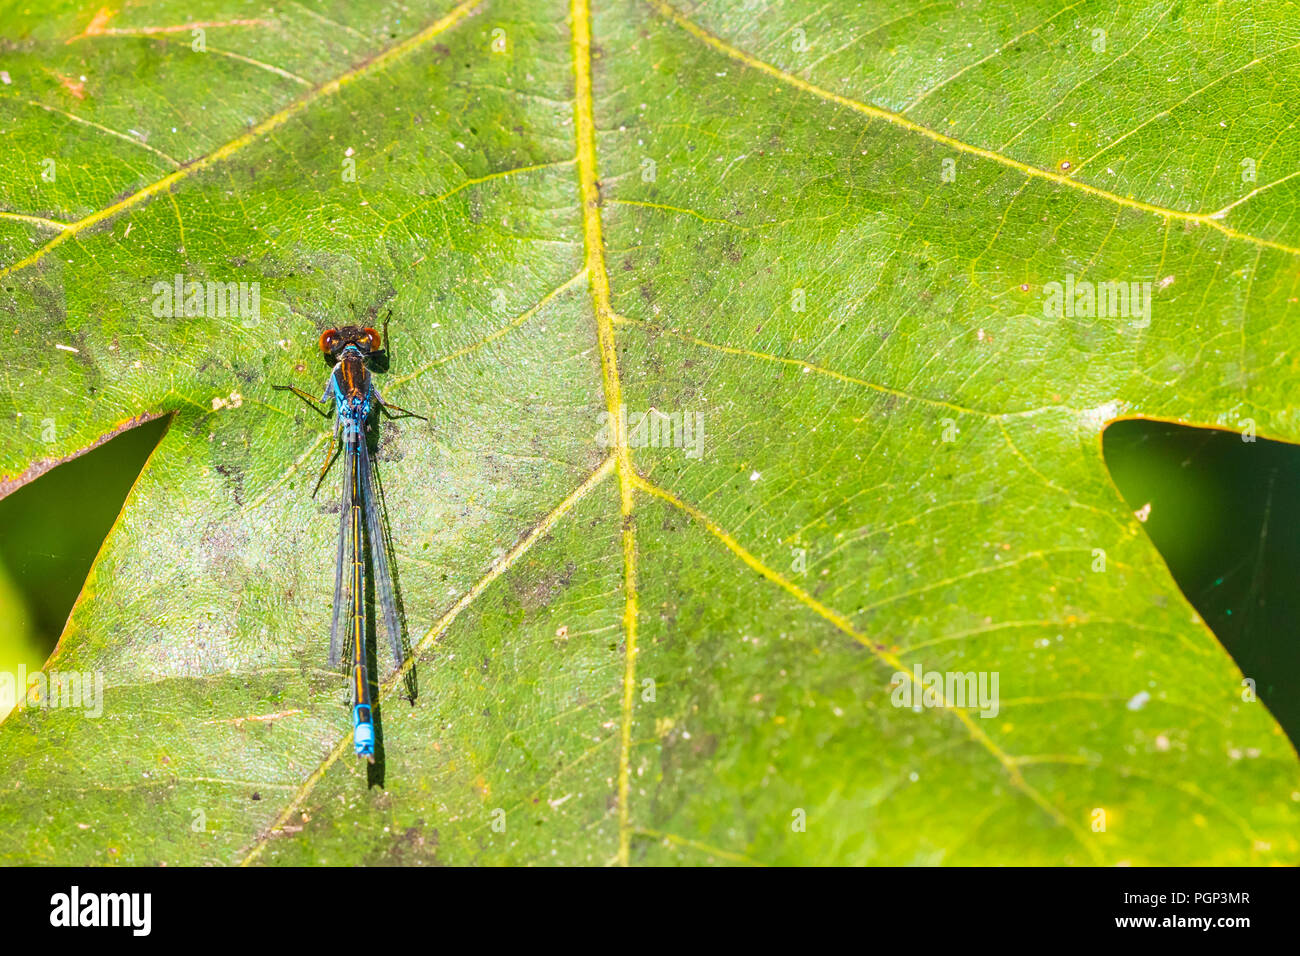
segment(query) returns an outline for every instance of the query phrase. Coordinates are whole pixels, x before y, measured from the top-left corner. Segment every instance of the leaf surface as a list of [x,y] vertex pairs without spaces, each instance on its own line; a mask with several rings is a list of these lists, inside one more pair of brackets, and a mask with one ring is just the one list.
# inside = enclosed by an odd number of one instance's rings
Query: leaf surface
[[[48,669],[104,674],[103,713],[29,707],[0,727],[0,859],[44,863],[597,863],[1295,864],[1300,853],[1295,751],[1261,703],[1243,700],[1242,675],[1181,595],[1103,466],[1099,432],[1111,418],[1140,415],[1300,438],[1293,351],[1300,244],[1295,18],[1283,4],[1201,8],[1136,4],[768,4],[442,2],[178,6],[2,11],[0,286],[10,326],[0,470],[13,481],[142,415],[174,416],[102,550]],[[269,384],[321,390],[318,332],[365,309],[393,308],[394,363],[379,389],[432,421],[386,423],[379,458],[420,693],[413,706],[384,680],[381,781],[353,762],[343,680],[325,669],[336,515],[309,494],[328,442],[320,420]],[[156,284],[184,280],[260,283],[259,315],[158,317]],[[1150,282],[1150,319],[1046,313],[1050,282]],[[998,707],[896,707],[897,691],[929,672],[998,675]]]

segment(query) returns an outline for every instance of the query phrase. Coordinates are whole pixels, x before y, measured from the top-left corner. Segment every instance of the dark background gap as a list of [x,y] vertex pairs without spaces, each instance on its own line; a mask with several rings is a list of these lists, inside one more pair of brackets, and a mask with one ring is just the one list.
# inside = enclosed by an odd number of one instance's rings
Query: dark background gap
[[97,448],[57,466],[0,500],[0,577],[7,578],[2,610],[10,626],[12,648],[0,635],[0,664],[9,659],[39,666],[53,650],[95,558],[147,458],[159,442],[170,418],[165,416],[128,429]]
[[1300,446],[1258,438],[1247,443],[1239,432],[1199,428],[1151,420],[1123,420],[1110,425],[1103,434],[1103,455],[1116,485],[1134,512],[1148,503],[1152,506],[1144,527],[1182,591],[1244,673],[1255,681],[1257,693],[1295,745],[1300,738],[1300,640],[1296,629],[1300,616]]

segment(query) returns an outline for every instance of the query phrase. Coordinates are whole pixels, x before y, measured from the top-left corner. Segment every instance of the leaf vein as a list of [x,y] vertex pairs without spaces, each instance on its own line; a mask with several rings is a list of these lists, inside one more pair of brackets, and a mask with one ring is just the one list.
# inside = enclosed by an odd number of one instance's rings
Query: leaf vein
[[880,120],[959,151],[1017,170],[1024,175],[1076,190],[1123,207],[1163,217],[1208,226],[1233,239],[1300,257],[1300,248],[1229,228],[1210,214],[1179,210],[1110,192],[1067,175],[1033,166],[996,151],[971,144],[939,132],[884,108],[859,101],[823,88],[781,69],[731,45],[687,18],[678,10],[662,0],[644,0],[665,18],[716,51],[808,94],[875,119]]
[[37,263],[66,240],[126,210],[146,202],[189,177],[212,166],[233,155],[291,119],[312,104],[335,94],[346,85],[424,45],[475,12],[482,0],[464,0],[448,13],[423,30],[335,78],[317,87],[244,133],[208,154],[114,203],[75,222],[22,260],[0,269],[0,279]]

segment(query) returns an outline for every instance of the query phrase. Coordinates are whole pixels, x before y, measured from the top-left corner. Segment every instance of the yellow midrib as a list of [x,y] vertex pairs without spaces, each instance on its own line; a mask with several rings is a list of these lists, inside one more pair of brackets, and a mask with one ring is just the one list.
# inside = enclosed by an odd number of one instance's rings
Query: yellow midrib
[[634,475],[620,409],[623,404],[614,335],[608,276],[605,263],[596,146],[591,64],[591,21],[589,0],[571,0],[571,39],[575,93],[575,135],[586,264],[601,361],[602,380],[614,449],[614,459],[619,481],[624,577],[624,676],[619,758],[617,775],[618,837],[617,863],[628,864],[631,832],[629,810],[631,729],[636,670],[638,606],[636,580],[637,567],[634,516]]

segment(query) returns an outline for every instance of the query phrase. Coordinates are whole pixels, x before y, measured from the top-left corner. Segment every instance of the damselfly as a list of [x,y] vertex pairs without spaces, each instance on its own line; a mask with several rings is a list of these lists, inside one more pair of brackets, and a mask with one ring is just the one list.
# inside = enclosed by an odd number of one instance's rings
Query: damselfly
[[379,417],[427,419],[383,400],[372,382],[371,371],[384,372],[389,366],[387,321],[382,338],[374,328],[351,326],[327,329],[318,342],[325,362],[333,368],[319,403],[307,393],[291,385],[275,385],[274,389],[292,392],[315,411],[328,419],[333,412],[334,428],[330,450],[313,492],[313,498],[341,451],[345,456],[329,656],[331,668],[340,666],[345,639],[350,648],[351,695],[355,753],[374,762],[375,738],[367,663],[366,554],[373,573],[377,623],[383,622],[397,667],[404,663],[405,652],[373,473],[371,451],[377,445]]

